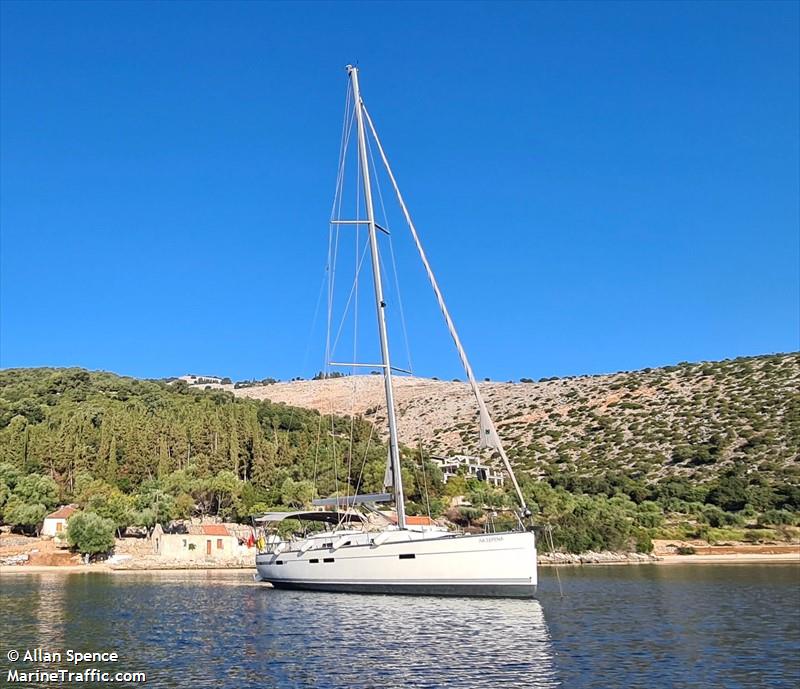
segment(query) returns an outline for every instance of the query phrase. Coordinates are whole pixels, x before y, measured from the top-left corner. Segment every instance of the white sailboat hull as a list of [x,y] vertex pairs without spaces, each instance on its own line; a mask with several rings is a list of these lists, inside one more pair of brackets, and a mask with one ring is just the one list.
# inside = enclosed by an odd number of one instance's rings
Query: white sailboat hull
[[534,597],[537,584],[537,567],[535,537],[531,532],[511,532],[493,534],[437,536],[416,535],[410,540],[347,546],[338,548],[291,549],[281,553],[264,553],[256,556],[256,565],[260,579],[279,588],[368,593],[519,597]]

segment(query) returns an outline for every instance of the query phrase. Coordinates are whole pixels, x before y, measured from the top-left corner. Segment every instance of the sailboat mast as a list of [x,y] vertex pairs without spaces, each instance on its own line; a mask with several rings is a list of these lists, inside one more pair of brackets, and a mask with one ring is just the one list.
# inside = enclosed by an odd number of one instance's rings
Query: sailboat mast
[[357,68],[348,64],[347,69],[351,81],[356,112],[359,151],[367,217],[378,327],[379,333],[389,432],[389,449],[393,478],[393,485],[397,515],[397,524],[400,529],[406,529],[406,523],[396,418],[393,395],[392,376],[385,313],[378,246],[367,151],[366,134],[364,120],[364,108],[360,93]]

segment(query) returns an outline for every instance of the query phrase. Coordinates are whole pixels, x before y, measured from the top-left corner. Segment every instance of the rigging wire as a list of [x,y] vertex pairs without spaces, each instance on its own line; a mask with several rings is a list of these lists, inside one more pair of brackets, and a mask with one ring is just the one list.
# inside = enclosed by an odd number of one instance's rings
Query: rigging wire
[[391,182],[420,257],[428,275],[429,280],[468,379],[480,411],[481,426],[485,423],[488,439],[499,454],[514,487],[521,509],[519,519],[530,516],[525,497],[520,487],[493,421],[489,413],[470,364],[446,305],[437,281],[433,273],[413,222],[376,131],[375,127],[366,108],[362,106],[363,113],[372,133],[387,174]]
[[[312,322],[308,337],[302,364],[301,370],[305,370],[308,363],[309,356],[311,347],[311,343],[316,326],[319,312],[319,308],[321,303],[327,275],[327,265],[324,267],[317,299],[312,319]],[[286,432],[287,437],[291,430],[297,407],[292,407],[292,410]],[[279,449],[276,444],[276,452]]]
[[[358,494],[363,476],[363,474],[367,459],[372,439],[375,429],[375,424],[370,422],[370,433],[367,440],[364,456],[356,483],[355,488],[355,494]],[[376,404],[376,413],[379,408]]]
[[[349,142],[355,117],[355,106],[350,83],[346,90],[345,111],[343,116],[342,133],[335,191],[331,211],[331,221],[340,219],[343,201],[343,190]],[[329,226],[328,255],[328,263],[327,267],[328,279],[326,344],[322,369],[323,379],[327,379],[331,357],[331,326],[333,315],[336,264],[338,255],[340,228],[338,224],[331,222]],[[335,490],[338,495],[338,471],[336,457],[333,392],[329,385],[329,406],[331,430],[329,436],[329,446],[333,464]],[[316,455],[319,455],[322,418],[321,413]],[[315,488],[317,484],[317,462],[315,457]]]
[[427,511],[429,519],[432,519],[428,486],[422,442],[421,436],[418,439],[418,443],[420,462],[423,478]]
[[[348,452],[348,461],[346,487],[346,498],[349,498],[351,484],[355,414],[356,392],[356,373],[358,330],[358,293],[360,265],[357,261],[354,265],[354,273],[353,286],[351,292],[353,296],[353,349],[351,373],[352,383],[352,392],[350,414],[350,432]],[[356,185],[356,199],[355,203],[356,213],[356,220],[360,220],[360,189],[359,178],[357,174]],[[357,222],[354,227],[355,231],[354,258],[358,258],[360,231],[360,226]]]
[[366,240],[361,256],[359,260],[356,275],[356,279],[351,287],[349,295],[345,305],[344,309],[331,350],[332,353],[336,351],[346,320],[346,317],[349,312],[350,304],[353,299],[355,290],[357,289],[357,278],[360,273],[362,267],[369,247],[369,242]]
[[392,236],[389,231],[390,227],[382,193],[380,181],[378,174],[378,167],[375,163],[370,136],[366,136],[368,154],[372,165],[373,175],[381,209],[384,227],[387,229],[390,254],[395,291],[397,295],[400,319],[406,352],[408,366],[408,370],[413,373],[413,366],[401,292],[399,281],[399,274],[397,268]]

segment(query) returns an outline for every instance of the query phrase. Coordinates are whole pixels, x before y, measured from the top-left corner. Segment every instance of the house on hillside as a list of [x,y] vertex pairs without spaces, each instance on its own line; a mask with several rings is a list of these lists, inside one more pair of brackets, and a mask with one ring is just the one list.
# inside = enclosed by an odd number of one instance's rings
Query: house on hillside
[[442,471],[445,484],[451,478],[459,474],[459,469],[463,472],[466,478],[473,478],[490,484],[495,487],[501,487],[504,482],[504,477],[501,471],[482,463],[479,458],[465,455],[455,455],[450,457],[431,456],[431,460],[438,464]]
[[151,539],[153,553],[170,559],[187,560],[221,560],[239,557],[247,552],[247,546],[240,545],[240,539],[223,524],[208,524],[190,525],[175,529],[165,530],[159,523],[152,532]]
[[65,534],[67,529],[67,521],[77,510],[77,505],[65,505],[45,517],[42,529],[40,533],[44,536],[50,536],[54,537],[59,534]]

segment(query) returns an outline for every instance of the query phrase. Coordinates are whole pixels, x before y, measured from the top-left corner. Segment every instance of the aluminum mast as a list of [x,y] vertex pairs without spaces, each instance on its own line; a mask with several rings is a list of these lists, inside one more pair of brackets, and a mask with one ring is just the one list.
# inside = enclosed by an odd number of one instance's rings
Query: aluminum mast
[[394,405],[392,381],[392,370],[390,360],[383,294],[377,238],[377,230],[374,214],[364,120],[364,107],[360,93],[357,68],[348,64],[347,69],[352,85],[358,129],[358,143],[367,217],[378,326],[380,341],[389,433],[389,449],[393,478],[393,485],[397,515],[397,524],[400,529],[406,529],[406,521],[395,410]]

